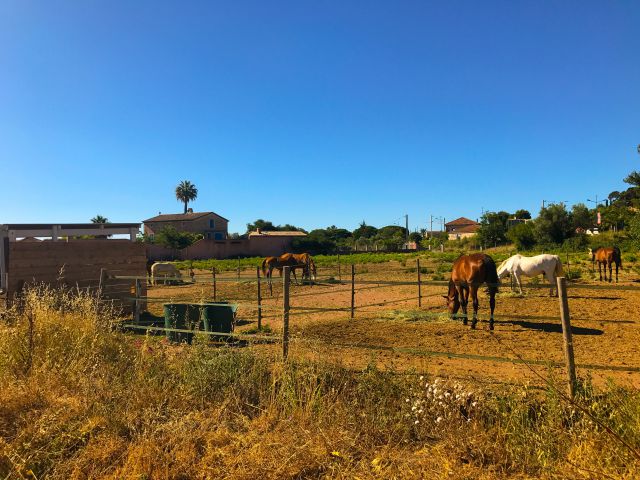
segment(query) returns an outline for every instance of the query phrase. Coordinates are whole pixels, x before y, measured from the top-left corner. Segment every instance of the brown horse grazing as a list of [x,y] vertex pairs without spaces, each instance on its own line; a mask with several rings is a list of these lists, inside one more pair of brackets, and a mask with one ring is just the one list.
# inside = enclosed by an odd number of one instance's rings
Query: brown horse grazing
[[447,303],[449,311],[453,319],[461,306],[463,313],[463,324],[468,324],[467,309],[468,301],[470,293],[473,303],[473,318],[471,327],[475,329],[477,322],[477,313],[479,305],[478,298],[478,289],[483,283],[487,283],[490,299],[490,330],[494,329],[495,296],[498,290],[498,277],[495,262],[490,256],[481,253],[460,256],[454,263],[448,288]]
[[263,275],[267,278],[269,286],[271,283],[271,279],[274,268],[275,269],[279,270],[281,276],[282,272],[282,266],[280,265],[279,258],[270,256],[265,258],[262,263],[261,268]]
[[316,268],[312,258],[308,253],[296,254],[286,253],[277,258],[281,266],[289,266],[294,278],[295,283],[298,284],[296,273],[296,269],[302,269],[303,273],[302,279],[311,279],[315,280],[316,274]]
[[294,278],[295,283],[298,284],[296,273],[296,269],[303,269],[303,280],[307,278],[315,280],[316,276],[316,268],[312,258],[308,253],[298,254],[285,253],[279,257],[266,257],[262,263],[262,270],[263,274],[267,279],[270,286],[272,275],[274,269],[278,270],[282,277],[282,267],[289,266]]
[[615,246],[613,247],[600,247],[595,250],[589,249],[589,254],[592,260],[592,265],[597,261],[599,271],[600,281],[602,281],[602,265],[604,265],[604,281],[607,281],[606,272],[607,274],[607,265],[609,270],[609,282],[612,282],[612,266],[614,262],[616,265],[616,283],[618,283],[618,272],[619,268],[622,268],[621,253],[620,249]]

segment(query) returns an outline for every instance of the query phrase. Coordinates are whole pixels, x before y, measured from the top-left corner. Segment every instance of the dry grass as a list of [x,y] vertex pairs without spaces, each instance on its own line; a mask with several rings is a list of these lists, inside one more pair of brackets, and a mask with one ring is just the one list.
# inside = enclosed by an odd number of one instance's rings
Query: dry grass
[[[173,347],[157,337],[136,337],[112,331],[114,313],[102,310],[94,299],[79,292],[63,293],[41,288],[27,293],[21,311],[5,312],[0,329],[0,478],[174,478],[525,478],[638,478],[640,465],[632,453],[583,413],[568,405],[551,389],[544,391],[523,386],[487,390],[472,384],[462,384],[379,371],[372,367],[356,372],[335,365],[297,361],[284,363],[249,349],[213,348],[201,342],[191,347]],[[640,393],[611,386],[597,392],[586,382],[581,391],[580,403],[634,448],[640,448]]]

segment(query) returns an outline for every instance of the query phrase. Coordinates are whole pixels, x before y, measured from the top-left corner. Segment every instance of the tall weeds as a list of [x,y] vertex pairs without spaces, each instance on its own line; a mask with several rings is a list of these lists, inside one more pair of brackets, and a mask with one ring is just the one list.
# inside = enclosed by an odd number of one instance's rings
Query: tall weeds
[[[640,467],[632,454],[587,415],[564,402],[555,392],[522,386],[487,389],[474,384],[381,371],[372,366],[358,372],[327,363],[293,360],[285,363],[249,348],[213,348],[199,338],[192,347],[171,346],[159,338],[128,335],[116,331],[117,316],[83,292],[60,292],[43,287],[26,292],[20,308],[5,312],[0,330],[0,478],[417,478],[586,477],[638,478]],[[634,448],[640,448],[640,393],[613,385],[597,391],[587,382],[580,392],[580,404]]]

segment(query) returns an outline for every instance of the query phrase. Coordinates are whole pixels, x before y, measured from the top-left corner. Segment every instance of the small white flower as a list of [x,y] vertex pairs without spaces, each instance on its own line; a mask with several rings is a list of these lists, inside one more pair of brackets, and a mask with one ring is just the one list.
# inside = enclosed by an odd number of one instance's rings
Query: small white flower
[[419,420],[415,420],[414,424],[419,424]]

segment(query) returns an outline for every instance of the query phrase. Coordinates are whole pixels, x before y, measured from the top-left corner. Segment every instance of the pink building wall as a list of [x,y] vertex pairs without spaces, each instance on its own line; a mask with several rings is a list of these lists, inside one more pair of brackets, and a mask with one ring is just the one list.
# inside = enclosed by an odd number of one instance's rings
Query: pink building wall
[[203,239],[184,249],[175,251],[158,245],[151,244],[147,245],[147,256],[149,260],[160,260],[174,258],[184,260],[191,260],[215,258],[219,259],[232,258],[240,256],[278,256],[291,250],[292,237],[282,237],[254,236],[247,239],[228,239],[224,241],[218,241],[207,239]]

